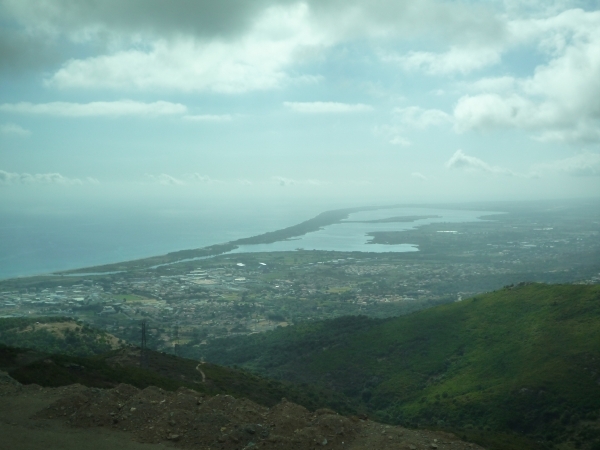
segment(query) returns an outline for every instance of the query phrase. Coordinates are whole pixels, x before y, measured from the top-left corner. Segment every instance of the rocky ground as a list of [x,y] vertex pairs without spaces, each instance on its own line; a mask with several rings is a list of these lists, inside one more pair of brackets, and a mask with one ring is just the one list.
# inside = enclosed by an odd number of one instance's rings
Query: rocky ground
[[474,444],[466,443],[447,433],[408,429],[376,423],[365,417],[343,417],[326,408],[311,412],[303,407],[285,400],[270,409],[245,399],[237,399],[227,395],[205,396],[195,391],[182,388],[175,392],[168,392],[152,386],[143,390],[123,384],[113,389],[98,389],[75,385],[58,388],[42,388],[35,385],[23,386],[0,372],[0,433],[10,449],[67,449],[71,448],[137,450],[144,448],[149,450],[170,448],[226,450],[243,449],[282,449],[299,450],[324,448],[362,450],[383,449],[481,449]]

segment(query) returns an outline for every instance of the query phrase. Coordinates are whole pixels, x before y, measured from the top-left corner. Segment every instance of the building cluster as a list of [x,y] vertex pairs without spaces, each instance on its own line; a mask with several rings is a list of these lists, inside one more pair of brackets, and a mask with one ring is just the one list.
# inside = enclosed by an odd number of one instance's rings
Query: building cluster
[[255,333],[296,322],[333,318],[341,315],[360,314],[376,317],[390,317],[445,302],[454,301],[520,281],[534,281],[600,283],[598,271],[574,263],[573,255],[597,244],[597,232],[559,234],[556,227],[542,227],[524,232],[517,227],[506,227],[491,233],[484,231],[468,236],[464,233],[439,233],[445,239],[465,239],[459,244],[443,240],[432,249],[406,256],[393,253],[344,253],[303,251],[286,253],[225,255],[217,258],[178,263],[159,268],[84,277],[57,276],[42,283],[3,284],[11,288],[0,288],[0,317],[59,315],[76,317],[127,339],[142,319],[149,320],[164,346],[175,341],[200,345],[206,340],[230,335]]
[[111,297],[106,295],[102,286],[89,281],[79,284],[59,285],[55,287],[37,288],[27,288],[19,290],[14,290],[0,291],[0,317],[20,316],[52,312],[67,312],[71,310],[93,302],[101,302]]

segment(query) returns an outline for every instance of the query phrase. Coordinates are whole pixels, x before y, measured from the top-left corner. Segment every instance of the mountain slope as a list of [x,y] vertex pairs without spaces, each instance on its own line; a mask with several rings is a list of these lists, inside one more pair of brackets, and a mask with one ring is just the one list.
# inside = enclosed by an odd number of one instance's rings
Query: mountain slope
[[183,387],[212,395],[225,394],[240,398],[244,397],[266,406],[273,406],[285,397],[313,410],[322,407],[333,407],[344,413],[356,413],[356,406],[341,394],[310,386],[302,386],[258,376],[243,370],[201,362],[155,351],[147,350],[144,367],[140,367],[140,348],[128,347],[102,354],[89,357],[45,353],[34,350],[4,346],[0,343],[0,370],[6,371],[11,377],[24,384],[33,384],[52,387],[65,386],[76,383],[91,387],[102,388],[112,388],[121,383],[127,383],[142,389],[152,385],[171,391]]
[[507,288],[457,303],[441,306],[390,320],[376,321],[363,318],[335,320],[320,324],[307,324],[241,340],[232,339],[212,342],[204,356],[215,363],[244,365],[263,374],[298,381],[315,382],[360,400],[381,419],[396,423],[434,425],[453,428],[523,432],[538,439],[558,443],[568,440],[600,441],[600,427],[597,420],[600,409],[600,286],[526,284]]
[[57,388],[41,388],[35,385],[23,386],[0,373],[0,424],[1,448],[15,450],[78,449],[101,450],[117,449],[124,450],[208,449],[234,450],[258,448],[262,449],[311,450],[322,447],[335,450],[385,450],[435,448],[453,450],[473,450],[482,448],[460,440],[448,433],[392,427],[356,417],[344,417],[327,408],[312,412],[285,399],[270,408],[255,403],[244,398],[236,399],[227,395],[212,396],[183,388],[172,393],[153,386],[140,390],[126,384],[121,384],[112,389],[99,389],[73,385]]
[[0,343],[9,346],[27,348],[49,353],[58,353],[77,356],[89,356],[106,352],[121,347],[124,343],[114,336],[110,334],[92,327],[80,321],[64,317],[38,317],[30,318],[0,318]]

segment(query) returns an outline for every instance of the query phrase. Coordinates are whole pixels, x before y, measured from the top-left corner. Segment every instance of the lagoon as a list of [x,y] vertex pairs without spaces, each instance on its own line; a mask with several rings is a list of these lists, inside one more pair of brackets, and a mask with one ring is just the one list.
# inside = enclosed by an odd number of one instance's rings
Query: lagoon
[[[397,245],[370,244],[371,237],[367,233],[378,231],[404,231],[424,225],[435,223],[458,223],[482,221],[481,217],[498,213],[499,212],[451,209],[406,207],[395,207],[369,211],[363,211],[350,214],[348,218],[338,223],[327,226],[317,231],[295,238],[268,244],[242,245],[230,253],[267,252],[303,250],[313,250],[351,252],[355,251],[368,252],[417,252],[419,247],[409,242]],[[391,220],[404,217],[411,221],[381,221],[387,219]],[[416,217],[428,217],[414,220],[409,219]]]

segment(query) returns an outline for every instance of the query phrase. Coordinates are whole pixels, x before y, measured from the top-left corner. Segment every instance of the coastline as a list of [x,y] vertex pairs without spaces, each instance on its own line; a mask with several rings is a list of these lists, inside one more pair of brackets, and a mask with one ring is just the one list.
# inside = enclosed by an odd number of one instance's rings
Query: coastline
[[[3,281],[15,278],[40,277],[55,278],[65,276],[103,275],[127,271],[145,270],[167,265],[188,261],[213,257],[226,254],[247,246],[257,246],[257,251],[260,245],[270,244],[298,239],[309,233],[320,231],[329,226],[341,223],[350,223],[354,224],[365,223],[376,224],[411,222],[424,218],[439,217],[434,215],[417,215],[413,214],[373,220],[346,220],[350,214],[354,213],[399,208],[418,208],[473,211],[490,211],[490,204],[388,204],[384,205],[372,205],[330,210],[321,213],[309,219],[288,227],[251,236],[197,248],[178,250],[151,256],[134,259],[125,259],[120,261],[94,265],[84,265],[79,267],[4,278]],[[499,209],[498,205],[494,205],[493,209]],[[366,244],[375,244],[373,240]]]
[[401,205],[386,205],[384,206],[368,206],[326,211],[296,225],[273,231],[266,232],[261,234],[196,249],[182,250],[155,256],[133,260],[69,270],[53,272],[43,275],[54,276],[83,275],[89,273],[105,274],[111,272],[120,272],[134,270],[142,270],[173,263],[221,255],[236,249],[241,245],[267,244],[294,238],[319,230],[326,226],[338,223],[347,218],[351,213],[397,207]]

